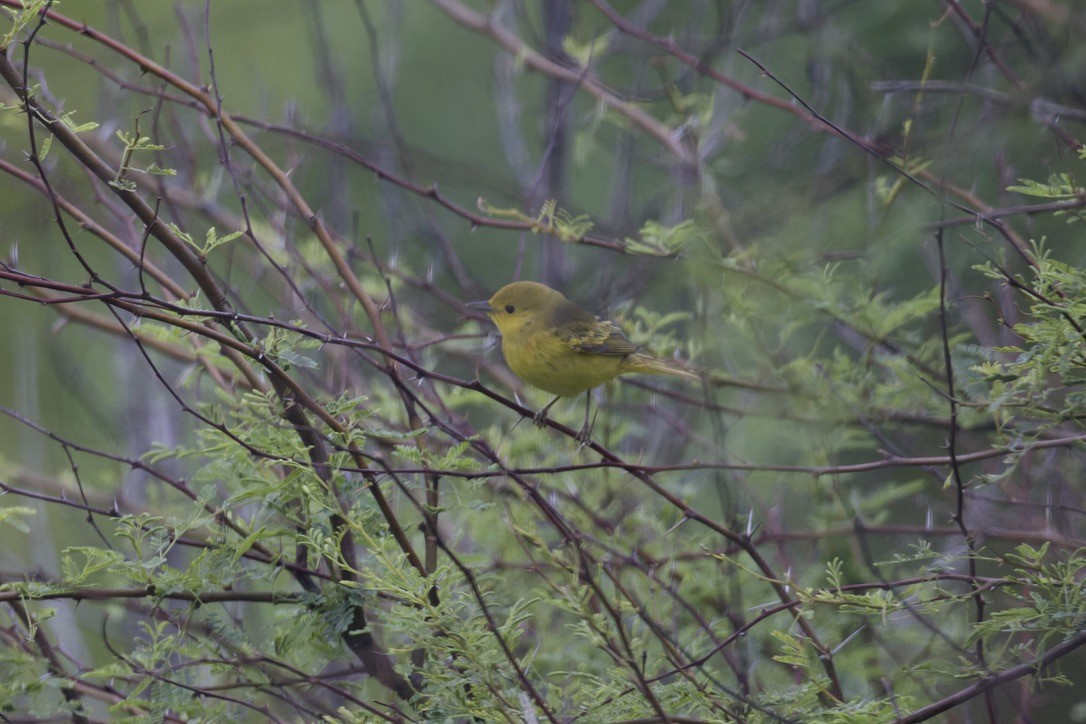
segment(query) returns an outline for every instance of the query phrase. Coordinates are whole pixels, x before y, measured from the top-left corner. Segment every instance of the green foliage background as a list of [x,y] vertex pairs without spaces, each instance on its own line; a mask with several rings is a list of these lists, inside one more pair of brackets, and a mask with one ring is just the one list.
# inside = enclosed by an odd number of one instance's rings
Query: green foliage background
[[[0,86],[0,526],[0,713],[28,717],[499,721],[873,721],[1081,719],[1083,619],[1083,256],[1081,226],[1086,22],[1078,2],[787,3],[407,2],[68,4],[5,1],[4,62],[27,77],[41,114],[81,127],[69,146],[37,124],[32,145],[20,83]],[[704,371],[702,389],[666,380],[629,378],[598,393],[592,446],[577,447],[581,401],[559,403],[542,429],[524,417],[548,401],[505,370],[491,328],[462,307],[514,279],[540,279],[622,324],[633,341]],[[131,189],[171,228],[149,233],[122,193]],[[89,153],[126,172],[108,184],[87,173]],[[40,177],[85,217],[66,211],[67,240]],[[200,97],[232,119],[270,161],[265,166]],[[185,260],[205,262],[226,302],[189,273]],[[151,60],[194,86],[191,93],[140,59]]]

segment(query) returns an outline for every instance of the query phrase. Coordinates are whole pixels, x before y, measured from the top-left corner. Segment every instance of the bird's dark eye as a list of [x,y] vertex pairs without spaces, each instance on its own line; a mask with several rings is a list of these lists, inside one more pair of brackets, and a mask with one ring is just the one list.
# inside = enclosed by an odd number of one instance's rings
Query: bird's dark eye
[[504,306],[504,310],[505,312],[511,314],[515,312],[515,308],[512,304]]

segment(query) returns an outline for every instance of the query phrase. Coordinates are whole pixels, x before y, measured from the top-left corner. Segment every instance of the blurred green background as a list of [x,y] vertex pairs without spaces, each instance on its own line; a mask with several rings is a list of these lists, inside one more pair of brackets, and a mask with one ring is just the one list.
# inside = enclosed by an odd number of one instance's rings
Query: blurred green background
[[[797,577],[814,586],[834,555],[850,561],[850,575],[869,578],[848,528],[856,518],[905,528],[869,545],[875,559],[902,551],[926,527],[948,528],[954,502],[938,471],[910,467],[865,477],[792,475],[779,466],[815,466],[945,452],[946,396],[928,382],[942,374],[934,222],[967,215],[951,203],[979,210],[1027,203],[1009,185],[1075,170],[1086,96],[1083,3],[959,3],[973,21],[990,13],[983,43],[951,3],[783,2],[614,2],[623,17],[738,83],[801,108],[800,100],[883,155],[882,159],[814,122],[715,82],[654,45],[622,34],[591,3],[455,2],[261,2],[202,3],[66,2],[55,9],[118,39],[192,83],[210,87],[335,232],[354,271],[382,301],[386,283],[370,261],[380,260],[403,315],[384,310],[399,339],[429,368],[510,391],[477,361],[501,366],[485,325],[466,319],[457,302],[484,298],[511,279],[545,280],[590,309],[619,318],[662,355],[676,354],[733,381],[711,391],[718,413],[663,397],[624,384],[601,397],[600,433],[618,452],[660,465],[701,459],[772,467],[750,472],[693,471],[671,482],[699,508],[729,522],[757,509],[774,531],[812,532],[818,544],[794,549]],[[168,99],[159,107],[159,81],[97,43],[50,23],[30,51],[31,78],[47,105],[100,127],[83,135],[106,160],[124,150],[116,132],[139,131],[164,147],[158,158],[178,174],[163,181],[191,194],[164,206],[163,215],[200,240],[212,224],[223,234],[243,228],[245,211],[262,249],[299,282],[295,297],[252,245],[234,242],[209,255],[209,263],[244,312],[365,335],[365,316],[320,283],[329,268],[304,220],[285,209],[283,194],[234,144],[229,171],[221,162],[218,130],[210,119]],[[0,404],[62,439],[127,458],[193,441],[195,426],[130,342],[60,318],[52,307],[0,297]],[[1007,329],[1024,307],[972,267],[992,260],[1023,273],[1024,263],[991,225],[948,226],[945,235],[955,357],[963,399],[981,382],[970,368],[1015,338]],[[339,143],[384,170],[484,217],[478,202],[534,217],[549,198],[572,216],[588,216],[595,236],[621,243],[654,221],[668,228],[690,220],[693,232],[674,258],[627,254],[526,231],[478,225],[338,154],[270,125]],[[79,285],[89,277],[64,244],[47,200],[7,173],[0,180],[0,256],[19,270]],[[524,58],[453,19],[460,10],[479,13],[662,123],[696,161],[687,164],[627,118],[608,110],[585,89],[532,70]],[[54,575],[61,547],[87,541],[82,513],[44,504],[30,533],[0,527],[0,570]],[[449,388],[449,403],[510,456],[549,465],[567,453],[537,430],[477,395]],[[72,475],[65,449],[11,416],[0,416],[0,459],[13,484],[57,491],[37,478]],[[52,183],[136,249],[144,230],[56,146],[45,159]],[[1083,494],[1071,463],[1056,477],[994,492],[972,524],[1029,529],[1016,502],[1059,499],[1074,507]],[[121,461],[80,456],[80,478],[98,503],[166,504],[167,496]],[[324,348],[311,353],[318,368],[299,372],[329,397],[360,386],[389,427],[401,430],[405,422],[368,368],[344,363]],[[1070,267],[1084,264],[1081,227],[1047,214],[1010,217],[1007,228],[1024,242],[1038,240]],[[71,236],[90,264],[126,288],[139,288],[133,266],[70,222]],[[186,363],[157,358],[160,374],[194,406],[216,401],[215,387]],[[9,107],[0,113],[0,158],[28,172],[26,116]],[[965,446],[985,447],[994,428],[978,386],[974,407],[963,412]],[[624,481],[608,478],[584,498],[621,521]],[[903,182],[887,158],[901,159],[929,188]],[[737,52],[752,54],[792,90],[797,100]],[[674,512],[644,511],[663,531],[678,522]],[[580,403],[555,408],[563,422],[578,418]],[[649,313],[685,313],[657,329]],[[547,32],[548,15],[565,17],[569,27]],[[497,529],[480,528],[476,541],[484,550]],[[1069,523],[1059,533],[1077,542],[1081,525]],[[154,248],[150,256],[185,277]],[[443,334],[466,336],[422,348]],[[1082,657],[1064,672],[1077,679]],[[1010,550],[1014,535],[991,542]],[[546,401],[527,391],[529,407]],[[968,475],[994,472],[978,463]]]

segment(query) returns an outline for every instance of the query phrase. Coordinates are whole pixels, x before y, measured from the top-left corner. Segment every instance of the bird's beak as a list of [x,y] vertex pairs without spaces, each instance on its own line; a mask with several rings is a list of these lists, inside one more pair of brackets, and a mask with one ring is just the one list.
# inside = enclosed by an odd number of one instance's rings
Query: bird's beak
[[495,311],[488,301],[474,301],[464,304],[467,308],[480,311],[488,314]]

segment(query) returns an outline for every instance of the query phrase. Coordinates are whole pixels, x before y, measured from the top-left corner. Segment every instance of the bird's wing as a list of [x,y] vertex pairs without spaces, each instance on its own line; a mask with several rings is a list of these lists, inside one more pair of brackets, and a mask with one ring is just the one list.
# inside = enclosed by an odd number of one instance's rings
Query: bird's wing
[[637,352],[640,348],[629,340],[618,326],[609,321],[600,319],[571,303],[561,305],[555,310],[552,331],[556,336],[570,344],[575,350],[591,354],[623,356]]

